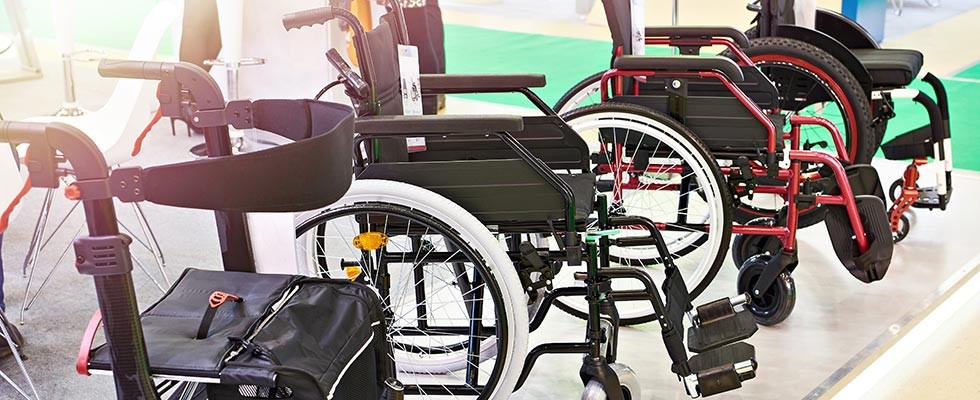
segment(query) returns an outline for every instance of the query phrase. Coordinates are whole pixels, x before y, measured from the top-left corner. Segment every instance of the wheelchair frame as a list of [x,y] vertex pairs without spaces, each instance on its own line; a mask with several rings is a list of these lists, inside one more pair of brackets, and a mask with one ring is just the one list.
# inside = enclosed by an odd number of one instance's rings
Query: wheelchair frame
[[[385,163],[375,158],[378,152],[370,146],[379,138],[444,137],[477,132],[497,138],[561,196],[564,210],[564,231],[557,231],[549,220],[538,223],[495,224],[495,231],[510,234],[508,254],[515,263],[527,261],[529,256],[543,261],[546,266],[565,262],[574,267],[585,261],[587,271],[574,274],[576,279],[585,282],[585,287],[559,288],[546,294],[530,325],[531,332],[540,327],[551,306],[559,298],[573,296],[586,297],[589,310],[586,341],[578,343],[547,343],[537,346],[529,352],[516,387],[521,387],[540,356],[547,354],[583,354],[583,364],[580,373],[583,383],[598,381],[605,388],[619,388],[619,380],[609,364],[616,361],[616,340],[619,322],[614,300],[650,301],[657,313],[664,341],[673,364],[672,371],[681,377],[689,394],[693,396],[714,394],[740,387],[742,382],[755,376],[754,348],[737,340],[731,340],[718,346],[729,345],[730,355],[722,356],[718,371],[730,377],[726,382],[707,380],[704,367],[711,353],[696,355],[688,360],[681,332],[684,314],[692,310],[684,283],[672,261],[657,224],[642,217],[609,216],[605,196],[601,195],[587,201],[596,203],[598,231],[583,231],[576,223],[576,197],[568,185],[555,174],[550,166],[510,132],[452,123],[453,116],[396,116],[365,117],[377,109],[374,98],[359,96],[357,89],[349,85],[346,91],[362,114],[355,122],[355,148],[366,148],[366,158],[357,157],[355,170],[360,170],[363,177],[370,166]],[[672,279],[664,283],[667,302],[663,301],[652,279],[642,272],[629,268],[610,267],[609,246],[656,246]],[[451,93],[519,92],[555,123],[569,130],[557,114],[523,83],[534,80],[525,75],[522,83],[515,84],[458,86],[440,76],[422,76],[422,94]],[[282,18],[287,29],[324,23],[335,18],[343,20],[354,30],[355,45],[362,68],[373,63],[371,49],[357,17],[342,7],[331,6],[287,15]],[[551,233],[559,239],[560,251],[536,248],[530,255],[518,250],[519,234]],[[617,227],[638,225],[645,228],[650,236],[613,239],[607,235]],[[609,282],[615,279],[635,279],[643,284],[644,290],[624,291],[613,290]],[[734,307],[745,302],[744,298],[718,300],[714,306],[728,309],[727,317],[736,317]],[[395,14],[396,34],[402,34],[404,24],[398,2],[388,1],[389,13]],[[394,175],[382,175],[377,178],[409,182],[411,173],[403,170]],[[606,389],[609,399],[622,399],[622,392]],[[689,313],[695,322],[698,314],[709,315],[710,309]],[[505,76],[499,80],[520,82],[522,76]],[[586,233],[584,247],[578,236]],[[366,75],[374,75],[373,69],[367,66]],[[372,96],[376,89],[368,78]],[[493,76],[471,76],[470,78],[493,78]],[[751,354],[747,359],[734,359]]]
[[[718,27],[646,27],[644,42],[649,45],[666,45],[678,48],[683,56],[667,56],[633,57],[628,69],[618,68],[616,60],[623,56],[623,46],[614,47],[612,68],[601,76],[599,90],[602,102],[641,95],[641,80],[663,80],[667,99],[666,106],[669,116],[684,123],[687,110],[687,85],[689,79],[710,80],[720,82],[724,87],[766,132],[767,141],[759,159],[751,159],[748,163],[750,179],[761,178],[777,179],[785,185],[739,183],[746,172],[743,165],[719,166],[723,175],[729,178],[732,193],[735,197],[757,193],[777,195],[787,203],[784,213],[775,226],[733,225],[732,233],[748,236],[769,236],[778,238],[783,248],[764,262],[764,270],[754,283],[745,285],[739,275],[739,287],[758,297],[772,288],[780,274],[787,271],[786,280],[793,281],[788,273],[793,271],[798,263],[795,244],[800,212],[821,205],[842,206],[850,231],[837,228],[829,231],[841,261],[857,278],[869,283],[881,278],[890,262],[892,247],[872,238],[880,236],[880,227],[872,221],[862,223],[862,216],[849,175],[842,164],[851,162],[842,136],[833,123],[821,117],[791,116],[788,121],[791,126],[789,133],[780,133],[771,119],[724,71],[726,57],[714,57],[715,65],[709,64],[711,57],[682,58],[697,55],[704,46],[721,45],[727,48],[740,67],[755,67],[754,63],[742,50],[741,46],[750,44],[745,35],[730,28]],[[623,162],[623,145],[618,144],[612,155],[605,155],[604,160],[616,159],[616,165],[608,163],[599,167],[601,171],[613,174],[613,182],[624,182],[623,174],[633,174],[625,189],[642,189],[637,184],[637,174],[681,171],[676,166],[652,164],[637,168],[633,161]],[[828,153],[801,149],[800,127],[814,124],[829,132],[837,150],[836,158]],[[821,164],[830,169],[827,179],[818,174],[803,174],[803,163]],[[884,202],[875,173],[872,187],[861,186],[862,193],[879,195]],[[740,154],[712,151],[721,158],[735,160]],[[774,324],[788,316],[788,311],[781,318],[759,319],[759,323]],[[612,0],[606,3],[607,13],[621,11]],[[853,239],[856,249],[841,252]],[[791,146],[780,150],[782,142],[788,140]],[[613,35],[618,36],[612,19],[610,25]],[[855,180],[859,183],[864,179],[860,170]],[[754,260],[744,255],[746,259],[745,267]],[[781,151],[784,157],[782,164],[777,156]],[[783,217],[786,226],[778,226]],[[619,200],[617,192],[612,200]]]
[[[921,79],[935,91],[936,100],[919,90],[876,85],[871,74],[851,50],[856,49],[878,49],[879,45],[862,26],[839,13],[824,9],[817,8],[815,29],[782,23],[779,17],[778,5],[772,0],[759,0],[759,4],[748,4],[747,9],[758,14],[755,20],[756,24],[749,32],[755,32],[756,37],[784,37],[805,41],[813,44],[835,57],[858,79],[872,105],[874,125],[886,124],[887,120],[894,117],[893,99],[910,99],[924,107],[928,114],[929,121],[927,125],[899,135],[892,141],[881,146],[888,159],[912,159],[904,174],[891,185],[888,192],[893,203],[889,209],[889,221],[896,242],[901,241],[908,234],[910,227],[908,219],[903,214],[913,207],[917,208],[945,210],[952,196],[952,157],[948,99],[945,87],[937,77],[927,72]],[[888,147],[908,147],[908,143],[902,143],[904,137],[914,141],[928,141],[932,148],[920,148],[910,154],[897,149],[894,157]],[[933,175],[937,185],[932,188],[918,188],[917,181],[922,173]],[[936,161],[929,162],[930,157]]]

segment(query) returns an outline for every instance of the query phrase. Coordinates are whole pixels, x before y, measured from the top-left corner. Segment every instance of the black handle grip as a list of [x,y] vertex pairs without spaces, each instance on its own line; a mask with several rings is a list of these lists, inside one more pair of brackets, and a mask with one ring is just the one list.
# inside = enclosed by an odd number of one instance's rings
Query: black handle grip
[[282,17],[283,26],[287,31],[296,28],[301,28],[305,26],[311,26],[318,24],[323,24],[331,20],[335,17],[335,14],[332,7],[321,7],[287,14]]
[[102,77],[117,78],[143,79],[148,80],[161,80],[163,76],[163,68],[166,63],[151,61],[142,61],[105,59],[98,64],[98,72]]

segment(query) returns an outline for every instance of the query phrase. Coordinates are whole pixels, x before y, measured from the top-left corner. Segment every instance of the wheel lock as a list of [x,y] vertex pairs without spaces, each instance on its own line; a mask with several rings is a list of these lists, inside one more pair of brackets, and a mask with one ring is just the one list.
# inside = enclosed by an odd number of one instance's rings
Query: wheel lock
[[519,248],[521,255],[518,274],[523,287],[530,293],[535,292],[539,289],[546,287],[550,290],[553,289],[552,283],[555,275],[555,271],[544,259],[532,243],[525,241],[520,244]]

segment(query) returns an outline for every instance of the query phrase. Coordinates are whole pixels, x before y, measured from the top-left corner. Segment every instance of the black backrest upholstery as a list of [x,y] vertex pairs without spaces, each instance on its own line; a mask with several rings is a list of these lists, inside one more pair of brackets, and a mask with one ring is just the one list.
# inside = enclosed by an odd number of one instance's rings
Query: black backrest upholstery
[[292,212],[310,210],[331,204],[345,194],[352,180],[353,112],[349,107],[331,103],[308,100],[258,100],[252,103],[254,127],[294,140],[294,142],[254,152],[224,157],[207,158],[180,163],[143,168],[143,194],[146,200],[159,204],[188,208],[246,212]]

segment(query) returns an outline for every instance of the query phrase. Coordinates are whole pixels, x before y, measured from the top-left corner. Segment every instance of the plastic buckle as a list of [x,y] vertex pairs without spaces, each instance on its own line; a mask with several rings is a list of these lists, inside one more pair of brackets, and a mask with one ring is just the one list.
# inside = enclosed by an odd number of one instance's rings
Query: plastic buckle
[[118,275],[132,272],[132,260],[129,247],[132,240],[129,236],[121,234],[111,236],[83,237],[77,238],[73,244],[76,256],[75,268],[83,275],[100,276]]

